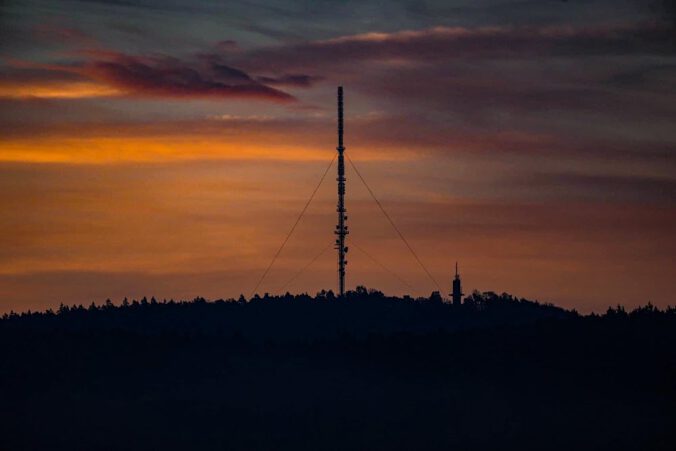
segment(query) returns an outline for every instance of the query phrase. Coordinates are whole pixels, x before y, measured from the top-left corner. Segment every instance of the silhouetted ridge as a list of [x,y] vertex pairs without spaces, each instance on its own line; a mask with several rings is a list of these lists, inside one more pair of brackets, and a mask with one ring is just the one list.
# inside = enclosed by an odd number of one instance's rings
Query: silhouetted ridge
[[418,299],[389,297],[361,287],[340,301],[330,292],[308,295],[264,296],[251,299],[183,302],[146,300],[87,307],[61,307],[57,312],[13,314],[0,319],[0,450],[16,451],[44,449],[54,451],[237,450],[403,450],[657,450],[672,451],[676,444],[676,309],[660,310],[649,304],[628,312],[621,307],[611,308],[603,315],[582,315],[556,307],[493,293],[472,293],[461,306],[444,303],[438,294]]
[[559,319],[575,317],[576,313],[555,306],[517,298],[507,294],[483,293],[476,292],[466,298],[463,305],[452,305],[443,301],[436,291],[428,298],[395,297],[387,296],[380,291],[359,287],[354,291],[349,291],[344,299],[339,299],[330,291],[323,291],[312,297],[306,294],[275,296],[254,296],[248,301],[243,298],[213,301],[197,298],[191,301],[158,301],[154,298],[128,301],[115,305],[110,301],[98,306],[93,304],[88,307],[61,305],[57,311],[4,315],[3,327],[24,327],[37,330],[125,330],[143,334],[181,333],[217,336],[239,335],[255,339],[299,339],[332,338],[342,335],[359,337],[371,334],[420,333],[524,324],[547,319]]

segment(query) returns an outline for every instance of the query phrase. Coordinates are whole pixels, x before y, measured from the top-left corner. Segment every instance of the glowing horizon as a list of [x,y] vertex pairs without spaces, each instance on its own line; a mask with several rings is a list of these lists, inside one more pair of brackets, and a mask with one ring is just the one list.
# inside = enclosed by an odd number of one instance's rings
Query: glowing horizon
[[[367,23],[353,20],[355,12],[346,4],[304,11],[289,1],[279,4],[280,18],[261,5],[239,5],[239,14],[257,27],[247,27],[233,17],[231,5],[196,5],[190,14],[159,2],[127,7],[106,1],[74,7],[68,0],[61,4],[12,4],[3,7],[3,39],[0,62],[0,313],[126,298],[222,298],[249,294],[335,151],[335,85],[346,89],[346,148],[413,246],[448,293],[455,260],[459,261],[465,290],[506,292],[584,311],[603,311],[608,305],[673,304],[676,212],[674,73],[673,23],[667,13],[626,1],[621,8],[601,2],[590,10],[564,2],[542,6],[536,20],[527,8],[512,3],[509,12],[496,0],[477,8],[461,0],[453,14],[439,4],[414,12],[399,4]],[[351,239],[375,255],[415,288],[413,295],[427,295],[435,288],[398,240],[348,166],[347,205]],[[328,177],[261,291],[275,291],[334,237],[335,177]],[[399,295],[410,290],[357,250],[350,249],[347,286],[365,285]],[[327,252],[288,288],[293,292],[336,288],[335,254]],[[136,12],[133,27],[116,18],[126,7]]]

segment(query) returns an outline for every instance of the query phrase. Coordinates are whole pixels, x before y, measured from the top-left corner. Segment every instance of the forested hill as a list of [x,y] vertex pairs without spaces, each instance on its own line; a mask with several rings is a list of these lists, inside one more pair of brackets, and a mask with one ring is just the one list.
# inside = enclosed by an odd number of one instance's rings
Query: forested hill
[[11,451],[43,449],[56,450],[358,450],[539,449],[562,450],[674,450],[676,439],[676,309],[658,310],[649,305],[628,313],[617,307],[600,316],[583,316],[556,307],[492,293],[473,293],[460,307],[444,303],[438,295],[423,299],[395,298],[361,288],[339,300],[330,293],[206,302],[203,298],[187,302],[146,300],[86,307],[62,307],[56,312],[12,314],[0,319],[0,449]]
[[425,299],[395,298],[361,288],[340,301],[330,293],[206,302],[203,298],[187,302],[146,300],[87,307],[62,307],[56,312],[10,314],[0,321],[0,450],[17,451],[42,449],[55,451],[144,450],[402,450],[675,450],[676,441],[676,309],[659,310],[649,305],[630,312],[614,307],[602,315],[583,316],[556,307],[492,293],[473,294],[460,306],[449,305],[436,295]]
[[118,306],[109,301],[97,306],[94,302],[89,306],[62,304],[57,311],[14,313],[5,315],[0,323],[0,328],[39,331],[90,331],[122,330],[147,335],[171,333],[246,337],[252,339],[323,339],[341,336],[363,337],[371,334],[418,333],[441,331],[454,331],[497,326],[526,324],[548,319],[561,319],[578,317],[576,313],[555,306],[517,298],[507,294],[481,293],[476,292],[466,298],[464,304],[456,306],[443,301],[437,292],[427,298],[389,297],[378,291],[359,287],[354,291],[349,291],[344,299],[337,299],[331,291],[322,291],[313,297],[306,294],[259,297],[209,301],[202,298],[186,301],[143,299],[129,301],[125,299]]

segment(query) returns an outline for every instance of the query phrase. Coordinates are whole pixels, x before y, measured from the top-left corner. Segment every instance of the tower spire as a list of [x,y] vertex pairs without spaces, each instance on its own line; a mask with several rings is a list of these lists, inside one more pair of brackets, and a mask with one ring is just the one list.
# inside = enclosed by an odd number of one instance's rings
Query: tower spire
[[343,136],[343,89],[340,85],[337,90],[338,122],[338,147],[337,145],[338,159],[337,177],[338,187],[338,204],[337,202],[338,224],[334,233],[338,236],[335,242],[335,247],[338,251],[339,296],[344,298],[345,286],[345,267],[347,263],[345,256],[348,250],[347,246],[345,246],[346,236],[349,232],[345,222],[347,218],[344,201],[345,187],[345,176]]
[[460,276],[458,272],[458,263],[456,260],[455,269],[455,276],[452,282],[452,292],[451,294],[453,302],[453,305],[461,305],[463,295]]

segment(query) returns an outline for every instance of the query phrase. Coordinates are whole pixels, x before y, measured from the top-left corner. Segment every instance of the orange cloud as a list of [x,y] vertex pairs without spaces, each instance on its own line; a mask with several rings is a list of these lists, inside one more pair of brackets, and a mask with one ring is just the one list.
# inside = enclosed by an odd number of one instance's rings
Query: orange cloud
[[[71,123],[40,126],[36,128],[23,124],[8,127],[5,140],[0,145],[0,161],[51,163],[107,164],[109,163],[208,160],[224,159],[251,160],[325,161],[332,155],[335,139],[333,122],[329,120],[287,120],[262,116],[243,116],[220,115],[201,120],[189,121],[134,123]],[[415,154],[405,143],[399,144],[366,139],[358,151],[359,159],[396,161],[414,158]],[[359,125],[359,121],[354,121],[355,127],[369,128],[370,122]]]
[[327,152],[321,152],[314,148],[278,145],[271,147],[262,146],[245,139],[230,140],[198,137],[188,135],[181,137],[160,138],[156,137],[123,137],[40,139],[0,143],[0,161],[47,163],[102,164],[129,162],[148,162],[222,159],[253,160],[265,159],[274,160],[321,160],[327,158]]
[[124,95],[142,97],[191,98],[237,98],[265,100],[275,102],[292,102],[296,100],[293,96],[267,84],[309,87],[317,78],[302,74],[287,74],[280,77],[253,77],[241,70],[225,64],[215,55],[186,61],[167,56],[138,56],[109,51],[88,51],[79,53],[89,59],[67,64],[44,64],[13,60],[9,61],[11,70],[0,74],[0,97],[57,97],[68,98],[107,95]]
[[13,99],[30,98],[62,99],[69,99],[95,97],[105,97],[118,96],[125,93],[118,88],[99,83],[87,81],[75,81],[73,82],[59,82],[55,83],[51,82],[39,83],[21,83],[17,82],[0,84],[0,97]]

